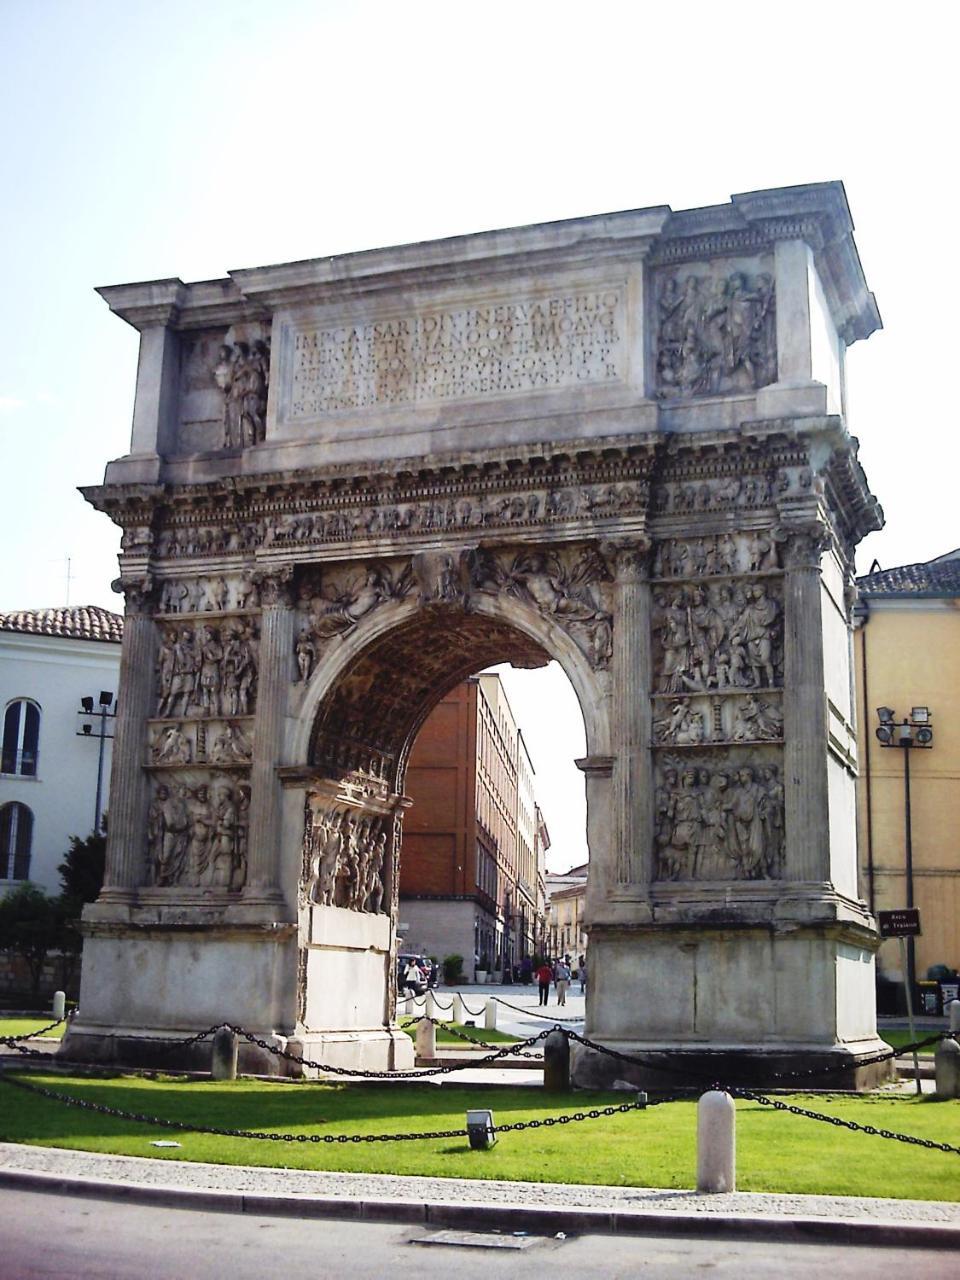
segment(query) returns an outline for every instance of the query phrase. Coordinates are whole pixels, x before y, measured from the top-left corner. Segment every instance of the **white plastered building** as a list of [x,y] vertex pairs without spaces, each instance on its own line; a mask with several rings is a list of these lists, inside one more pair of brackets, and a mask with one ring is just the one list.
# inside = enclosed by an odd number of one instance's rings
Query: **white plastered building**
[[[107,809],[113,725],[123,625],[122,617],[101,608],[80,606],[0,613],[0,706],[2,737],[0,768],[0,895],[27,879],[53,895],[60,890],[59,868],[72,836],[86,837],[94,830],[99,772],[101,784],[101,812]],[[83,699],[89,699],[90,714],[83,714]]]

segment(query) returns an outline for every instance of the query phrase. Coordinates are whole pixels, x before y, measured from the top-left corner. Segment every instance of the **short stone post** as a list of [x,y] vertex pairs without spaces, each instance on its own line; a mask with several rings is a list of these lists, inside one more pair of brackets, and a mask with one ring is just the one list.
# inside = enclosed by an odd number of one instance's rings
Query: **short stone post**
[[424,1012],[426,1017],[431,1019],[436,1018],[437,1011],[436,1000],[433,990],[428,989],[425,996],[425,1007]]
[[418,1060],[427,1060],[431,1061],[436,1059],[436,1029],[435,1024],[422,1017],[416,1024],[415,1041],[415,1052]]
[[553,1030],[544,1040],[544,1069],[543,1086],[546,1091],[555,1092],[570,1092],[570,1055],[568,1038],[561,1030]]
[[735,1105],[731,1094],[712,1089],[701,1096],[698,1103],[697,1120],[697,1191],[707,1193],[724,1193],[736,1190],[735,1162]]
[[938,1098],[960,1098],[960,1046],[955,1039],[948,1037],[939,1042],[935,1051],[935,1090]]
[[955,1035],[960,1033],[960,1000],[953,1000],[948,1003],[946,1012],[948,1013],[950,1032]]
[[485,1003],[484,1026],[485,1030],[497,1030],[497,1006],[494,998],[488,998]]
[[59,1021],[65,1017],[65,991],[59,990],[53,994],[52,1014],[53,1018]]
[[462,997],[459,992],[454,992],[452,998],[451,1019],[454,1024],[462,1025],[464,1021],[464,1010]]
[[412,1012],[410,999],[407,997],[398,1001],[398,1006],[397,1011],[398,1017],[403,1016],[409,1016]]
[[235,1080],[237,1076],[239,1037],[230,1027],[222,1027],[214,1033],[211,1054],[211,1077],[216,1080]]

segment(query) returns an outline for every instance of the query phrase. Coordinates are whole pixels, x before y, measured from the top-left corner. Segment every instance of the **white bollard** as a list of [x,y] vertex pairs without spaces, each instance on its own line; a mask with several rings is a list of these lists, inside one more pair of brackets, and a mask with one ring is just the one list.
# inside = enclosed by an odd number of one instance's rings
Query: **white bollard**
[[451,1019],[454,1024],[462,1025],[464,1021],[464,1011],[462,998],[459,992],[453,992],[452,999]]
[[416,1025],[415,1040],[415,1052],[417,1060],[436,1060],[436,1028],[434,1023],[422,1018]]
[[960,1046],[955,1039],[946,1038],[937,1045],[935,1052],[935,1092],[939,1098],[960,1098]]
[[726,1092],[713,1090],[705,1093],[699,1098],[697,1114],[697,1191],[708,1193],[722,1193],[735,1191],[736,1186],[735,1161],[735,1106],[733,1098]]
[[425,996],[425,1006],[424,1011],[425,1017],[431,1019],[436,1018],[437,1012],[436,1002],[434,992],[430,989],[428,989]]
[[485,1030],[497,1030],[497,1007],[494,998],[488,998],[485,1003],[484,1026]]
[[65,992],[61,990],[54,992],[52,1008],[52,1017],[57,1020],[62,1020],[65,1015]]
[[952,1034],[960,1033],[960,1000],[952,1000],[947,1007],[947,1011],[949,1019],[950,1030]]
[[408,997],[401,1000],[398,1005],[398,1016],[410,1016],[412,1012],[412,1003],[409,997]]

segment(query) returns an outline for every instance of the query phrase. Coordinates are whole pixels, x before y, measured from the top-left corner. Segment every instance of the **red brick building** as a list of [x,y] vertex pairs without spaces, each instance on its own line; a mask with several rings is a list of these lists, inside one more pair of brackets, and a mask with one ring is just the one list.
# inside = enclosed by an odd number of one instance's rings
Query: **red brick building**
[[544,855],[550,839],[534,797],[534,770],[498,675],[487,673],[466,680],[440,702],[423,725],[412,751],[404,788],[415,803],[405,816],[400,878],[400,916],[404,949],[435,956],[462,955],[464,974],[472,980],[476,968],[496,974],[532,955],[544,933]]

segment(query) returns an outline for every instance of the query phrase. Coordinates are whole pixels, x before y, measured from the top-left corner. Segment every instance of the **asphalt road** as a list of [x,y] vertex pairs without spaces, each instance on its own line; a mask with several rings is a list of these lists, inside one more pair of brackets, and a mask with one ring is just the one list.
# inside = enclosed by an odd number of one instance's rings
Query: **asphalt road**
[[578,1280],[648,1277],[690,1280],[691,1276],[806,1278],[821,1272],[836,1280],[894,1274],[898,1280],[960,1279],[960,1254],[939,1251],[640,1237],[584,1236],[579,1238],[514,1241],[509,1237],[481,1236],[483,1247],[421,1243],[435,1232],[431,1228],[253,1216],[132,1205],[52,1194],[6,1190],[0,1198],[0,1280],[107,1280],[259,1280],[276,1275],[379,1280],[391,1275],[466,1280],[542,1280],[546,1273],[559,1269]]

